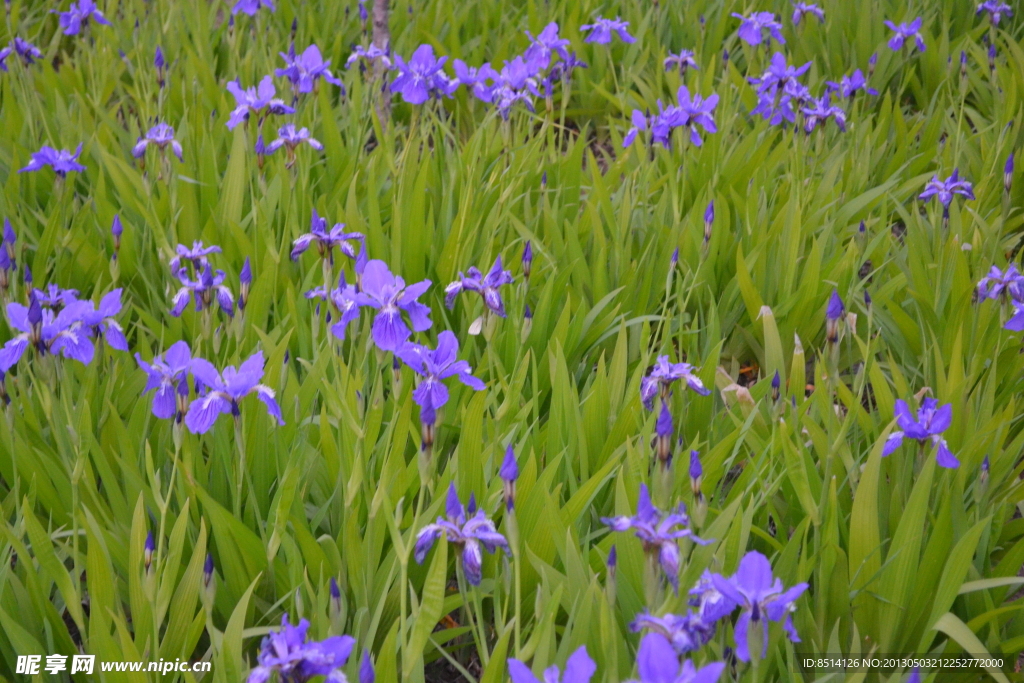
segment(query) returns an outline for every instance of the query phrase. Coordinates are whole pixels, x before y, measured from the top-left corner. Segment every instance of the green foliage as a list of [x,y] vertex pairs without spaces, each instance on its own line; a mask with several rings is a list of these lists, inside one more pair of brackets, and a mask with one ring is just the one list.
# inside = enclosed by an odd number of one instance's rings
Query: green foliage
[[[553,19],[590,67],[575,72],[570,94],[503,119],[467,94],[414,109],[395,96],[392,121],[379,121],[371,73],[344,72],[347,96],[327,84],[299,100],[294,120],[324,143],[323,155],[302,147],[292,170],[280,154],[256,163],[256,121],[228,132],[229,79],[248,87],[278,67],[297,19],[296,49],[315,41],[338,68],[364,36],[354,3],[279,3],[278,11],[227,23],[229,4],[196,0],[123,0],[104,7],[114,25],[65,38],[43,4],[14,0],[0,40],[26,36],[45,50],[46,61],[0,74],[0,209],[20,236],[18,258],[36,277],[93,297],[123,286],[129,343],[146,361],[181,338],[220,368],[262,349],[286,424],[278,428],[259,406],[244,404],[238,432],[226,417],[203,437],[156,418],[133,356],[106,348],[89,366],[53,357],[23,361],[5,381],[11,400],[0,423],[0,678],[14,680],[16,654],[86,651],[104,660],[209,659],[214,681],[243,681],[263,636],[288,616],[309,619],[311,637],[348,633],[373,652],[379,680],[425,680],[442,662],[488,683],[504,680],[506,657],[524,659],[538,672],[586,644],[603,683],[631,678],[638,638],[627,625],[647,603],[644,550],[630,535],[608,535],[600,517],[634,512],[639,484],[653,481],[650,442],[656,417],[639,402],[639,382],[658,354],[695,364],[712,397],[676,390],[670,399],[680,441],[673,478],[655,502],[683,501],[698,510],[685,469],[689,449],[701,451],[706,508],[694,526],[712,545],[688,548],[679,597],[665,590],[651,610],[684,612],[687,590],[706,568],[729,575],[749,549],[764,552],[785,584],[811,583],[793,618],[803,642],[790,644],[776,626],[760,668],[728,669],[722,680],[824,680],[796,663],[808,653],[994,653],[1011,664],[1024,645],[1020,570],[1024,560],[1021,345],[998,302],[972,302],[976,282],[993,263],[1003,268],[1021,240],[1024,181],[1003,194],[1002,163],[1022,141],[1024,63],[1019,16],[990,32],[964,0],[925,4],[926,53],[908,58],[887,49],[883,19],[912,19],[894,0],[822,3],[829,20],[791,26],[789,4],[598,2],[455,3],[444,0],[392,0],[392,46],[403,56],[425,41],[443,55],[499,65]],[[315,252],[290,261],[291,241],[308,229],[312,209],[367,236],[368,251],[410,282],[429,278],[433,326],[420,340],[453,329],[486,392],[457,385],[439,417],[429,476],[422,474],[414,373],[373,348],[366,312],[341,343],[326,331],[325,314],[302,294],[324,280]],[[814,62],[805,80],[815,94],[877,53],[876,99],[859,93],[849,104],[847,133],[831,126],[804,136],[748,116],[756,97],[744,78],[761,72],[767,56],[739,43],[730,13],[753,9],[782,13],[790,63]],[[451,589],[457,550],[434,550],[421,567],[411,557],[416,531],[443,512],[445,490],[453,480],[464,502],[472,492],[512,541],[513,558],[485,555],[483,584],[466,594]],[[173,247],[199,239],[224,248],[214,259],[234,288],[247,255],[255,276],[245,316],[169,315]],[[671,100],[682,83],[703,95],[718,92],[717,131],[696,148],[677,135],[672,148],[621,145],[632,110]],[[962,467],[946,471],[910,443],[882,459],[896,401],[922,391],[954,406],[948,441]],[[467,335],[483,304],[468,295],[446,310],[442,288],[472,264],[485,270],[499,254],[517,277],[492,334]],[[936,207],[916,200],[926,180],[956,168],[975,185],[976,201],[955,200],[946,230]],[[132,162],[130,148],[156,117],[175,126],[185,160]],[[52,172],[17,174],[40,144],[73,149],[81,140],[86,170],[55,184]],[[598,13],[628,19],[636,44],[586,45],[578,29]],[[515,517],[504,513],[498,467],[509,443],[520,458]],[[825,341],[824,310],[834,288],[854,315],[835,349]],[[694,48],[700,70],[665,73],[660,61],[681,48]],[[168,57],[168,86],[158,89],[152,62],[156,44]],[[721,660],[729,626],[695,660]],[[126,227],[116,261],[108,228],[117,213]],[[518,263],[526,239],[537,254],[528,282]],[[712,199],[717,210],[709,244],[703,246],[703,212]],[[1000,49],[995,72],[988,71],[985,36]],[[207,551],[217,566],[211,589],[202,582]],[[151,568],[143,560],[147,531],[158,543]],[[977,671],[939,674],[942,681],[977,680]],[[604,566],[613,542],[619,553],[615,577]],[[773,372],[782,378],[781,399],[771,400]],[[17,276],[6,300],[25,300]],[[957,71],[961,49],[969,58],[966,80]],[[343,596],[332,606],[330,577]]]

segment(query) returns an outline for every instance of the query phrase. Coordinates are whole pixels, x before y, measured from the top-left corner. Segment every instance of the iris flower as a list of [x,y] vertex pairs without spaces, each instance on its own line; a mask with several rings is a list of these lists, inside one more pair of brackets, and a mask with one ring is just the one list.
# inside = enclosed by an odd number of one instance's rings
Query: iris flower
[[191,366],[191,351],[187,342],[179,341],[169,347],[164,354],[155,356],[151,363],[146,363],[137,352],[135,357],[139,366],[147,375],[147,382],[142,394],[154,390],[152,412],[158,418],[169,419],[175,416],[179,408],[175,400],[180,383],[187,383],[187,375]]
[[670,642],[661,633],[649,633],[642,639],[637,657],[639,680],[630,683],[716,683],[725,667],[725,662],[713,662],[699,669],[688,659],[680,663]]
[[264,360],[262,352],[257,351],[237,368],[228,365],[221,374],[207,359],[192,358],[190,371],[201,384],[203,393],[190,404],[185,420],[186,425],[192,433],[201,434],[209,430],[221,414],[229,413],[237,418],[240,414],[239,401],[253,392],[265,404],[268,413],[280,425],[284,424],[280,408],[276,402],[274,389],[261,383],[264,373]]
[[663,399],[667,397],[670,385],[677,380],[684,380],[689,388],[701,396],[708,396],[711,392],[694,373],[694,367],[688,363],[671,363],[667,355],[658,357],[649,374],[641,380],[640,392],[642,401],[647,410],[653,410],[653,398],[660,393]]
[[317,45],[311,44],[300,55],[296,55],[293,43],[287,53],[279,53],[286,63],[286,67],[275,71],[275,76],[287,78],[299,93],[307,93],[312,92],[317,80],[321,78],[334,85],[344,88],[342,82],[333,75],[329,68],[331,60],[324,61]]
[[[792,622],[791,612],[795,611],[795,602],[808,587],[808,583],[799,583],[786,590],[781,580],[774,577],[770,562],[764,555],[756,551],[750,551],[741,560],[737,573],[728,579],[716,574],[712,575],[715,586],[723,594],[739,605],[742,611],[735,625],[734,632],[737,658],[747,663],[750,659],[747,634],[751,623],[757,624],[766,620],[772,622],[783,622],[783,627],[792,642],[801,642]],[[762,658],[767,654],[769,639],[767,624],[762,622],[763,645]]]
[[437,410],[449,401],[449,392],[443,380],[455,377],[464,384],[477,391],[485,389],[487,385],[471,374],[472,369],[466,360],[457,360],[459,344],[455,334],[445,329],[438,336],[437,348],[433,350],[421,345],[407,342],[395,350],[395,354],[423,379],[413,393],[413,399],[421,407],[429,406]]
[[297,626],[291,626],[285,613],[279,630],[270,632],[263,640],[258,658],[258,665],[249,674],[246,683],[268,683],[276,672],[279,683],[305,683],[317,676],[326,676],[325,683],[343,683],[347,680],[342,670],[347,662],[355,643],[351,636],[331,636],[320,642],[308,640],[307,632],[310,625],[306,619],[302,619]]
[[505,306],[498,288],[514,282],[511,272],[503,268],[500,254],[496,259],[490,271],[485,276],[475,267],[469,267],[466,275],[459,273],[459,278],[448,285],[445,289],[445,301],[448,308],[453,308],[456,297],[463,291],[471,291],[480,294],[487,309],[502,317],[506,317]]
[[936,458],[939,465],[946,468],[958,468],[960,463],[950,450],[941,435],[952,425],[952,404],[946,404],[940,407],[937,399],[925,397],[915,417],[905,401],[897,399],[895,405],[896,422],[900,430],[891,433],[883,447],[882,456],[886,457],[893,453],[902,443],[906,437],[915,440],[922,445],[929,443],[936,447]]
[[775,15],[770,12],[753,12],[750,16],[745,16],[734,12],[732,16],[741,20],[741,25],[737,33],[741,39],[751,45],[759,45],[765,39],[764,32],[768,33],[768,43],[772,38],[781,44],[787,43],[781,32],[782,26],[776,19]]
[[918,51],[923,52],[926,50],[926,45],[920,31],[923,21],[922,17],[918,17],[908,24],[904,23],[897,25],[887,19],[884,23],[890,30],[894,31],[894,35],[888,42],[889,47],[894,51],[898,51],[903,47],[904,42],[912,38],[915,42]]
[[494,524],[482,509],[470,510],[470,518],[463,506],[452,482],[447,493],[445,517],[438,517],[436,523],[424,526],[417,534],[414,550],[414,560],[421,565],[428,551],[443,535],[461,551],[461,561],[468,582],[472,585],[479,585],[482,579],[482,548],[493,554],[500,548],[511,554],[506,538],[496,530]]
[[147,148],[150,144],[156,145],[162,153],[169,144],[172,150],[179,160],[183,162],[183,152],[181,144],[175,138],[174,128],[165,123],[158,123],[147,132],[145,136],[139,137],[136,145],[131,152],[135,158],[140,158],[144,156]]
[[511,658],[507,662],[512,683],[589,683],[597,669],[596,664],[589,656],[585,646],[581,646],[567,660],[564,672],[560,671],[558,666],[554,665],[544,670],[543,677],[543,682],[534,675],[528,666],[519,660]]
[[66,150],[60,150],[44,145],[39,151],[32,154],[29,164],[18,171],[20,173],[40,170],[46,166],[51,166],[59,177],[64,178],[68,172],[74,171],[83,172],[87,167],[77,162],[82,150],[81,142],[73,154]]
[[622,532],[635,528],[635,535],[641,539],[645,552],[651,555],[657,552],[659,562],[673,588],[678,591],[678,577],[681,559],[677,542],[681,538],[688,538],[699,544],[711,543],[697,537],[689,527],[689,518],[686,513],[684,504],[680,503],[676,510],[667,512],[660,511],[652,504],[646,484],[641,484],[636,515],[611,518],[601,518],[602,522],[609,526],[613,531]]
[[[393,275],[387,265],[381,260],[369,260],[363,272],[361,291],[355,296],[358,305],[372,307],[378,311],[374,318],[371,333],[375,343],[381,350],[394,351],[410,337],[413,331],[423,331],[431,327],[430,308],[416,300],[430,287],[430,280],[424,280],[407,286],[401,277]],[[405,322],[402,317],[403,311],[408,315],[412,329]]]
[[607,44],[611,42],[613,33],[617,35],[622,41],[628,44],[633,43],[637,40],[628,33],[629,21],[622,21],[618,16],[615,20],[599,17],[595,19],[593,24],[581,25],[579,30],[589,32],[584,42],[603,44]]
[[242,89],[239,80],[227,82],[226,89],[236,98],[236,107],[231,113],[226,125],[230,129],[247,120],[252,113],[260,116],[260,125],[264,116],[271,114],[279,115],[294,113],[295,109],[285,104],[283,100],[276,97],[276,89],[271,76],[267,75],[260,82],[258,86]]

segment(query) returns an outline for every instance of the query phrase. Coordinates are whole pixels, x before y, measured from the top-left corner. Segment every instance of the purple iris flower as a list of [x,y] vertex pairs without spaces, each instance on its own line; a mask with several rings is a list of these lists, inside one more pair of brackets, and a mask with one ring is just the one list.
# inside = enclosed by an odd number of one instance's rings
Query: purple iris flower
[[352,53],[346,61],[346,68],[350,68],[353,64],[361,59],[370,62],[380,58],[385,68],[390,69],[392,65],[388,49],[383,49],[375,45],[366,48],[360,45],[355,47]]
[[179,269],[176,275],[182,285],[174,296],[171,316],[178,317],[184,311],[190,300],[194,301],[196,311],[208,310],[212,305],[214,295],[220,308],[232,318],[234,314],[234,297],[229,288],[223,284],[226,277],[225,271],[219,269],[214,273],[209,263],[206,262],[196,281],[190,279],[185,268]]
[[423,378],[413,393],[413,400],[422,407],[429,405],[436,411],[449,401],[449,392],[443,380],[454,376],[467,386],[477,391],[483,390],[487,387],[483,382],[471,374],[472,368],[466,360],[457,360],[459,343],[454,333],[445,329],[438,336],[437,348],[433,350],[418,344],[406,342],[395,350],[395,355]]
[[860,69],[856,69],[850,76],[843,75],[839,82],[827,81],[826,86],[829,90],[836,91],[844,98],[851,98],[857,92],[861,90],[870,95],[877,96],[879,91],[867,85],[867,80]]
[[694,372],[694,367],[688,363],[670,363],[668,355],[658,356],[649,374],[641,380],[640,395],[644,406],[649,410],[653,410],[653,398],[660,393],[663,399],[667,398],[670,386],[674,382],[681,379],[686,381],[687,386],[696,393],[704,397],[712,393],[704,385]]
[[203,241],[194,241],[191,248],[179,243],[176,248],[176,255],[170,262],[171,271],[176,274],[180,268],[182,260],[190,264],[196,273],[200,272],[208,263],[207,255],[214,253],[221,253],[221,247],[214,245],[208,247],[204,246]]
[[468,582],[472,585],[479,585],[482,579],[482,548],[493,554],[500,548],[511,554],[506,538],[497,531],[493,521],[489,519],[483,509],[472,509],[476,505],[471,502],[469,517],[458,496],[453,482],[451,483],[447,495],[445,517],[438,517],[435,523],[424,526],[417,534],[414,550],[414,560],[421,565],[428,551],[443,535],[461,551],[461,561]]
[[688,659],[680,663],[671,643],[661,633],[649,633],[642,639],[637,656],[639,680],[629,683],[716,683],[725,667],[725,662],[713,662],[699,669]]
[[[742,611],[736,622],[734,632],[737,658],[747,663],[750,659],[747,634],[751,623],[757,624],[764,621],[783,622],[783,627],[792,642],[801,642],[792,622],[791,612],[795,611],[795,602],[808,587],[808,583],[799,583],[785,590],[781,579],[774,577],[770,562],[764,555],[756,551],[750,551],[742,559],[735,575],[728,579],[716,574],[711,576],[717,589],[740,606]],[[769,637],[767,623],[762,623],[763,645],[762,659],[767,653]]]
[[64,178],[68,172],[75,171],[81,172],[86,170],[86,167],[77,161],[82,151],[82,146],[80,142],[74,154],[66,150],[58,150],[49,146],[42,146],[39,151],[32,154],[29,164],[17,172],[21,173],[40,170],[46,166],[51,166],[59,177]]
[[923,192],[919,195],[919,199],[924,200],[936,196],[944,209],[944,213],[948,216],[948,210],[955,194],[959,194],[971,200],[975,199],[972,183],[965,180],[960,180],[958,169],[954,169],[953,174],[944,181],[940,181],[937,174],[927,183]]
[[[423,331],[431,327],[430,308],[416,300],[430,287],[430,280],[425,280],[407,286],[402,278],[392,274],[385,262],[376,259],[368,261],[363,271],[361,291],[356,295],[356,302],[361,306],[368,306],[377,310],[371,330],[372,336],[379,349],[386,351],[393,351],[399,348],[411,335],[413,331]],[[409,315],[412,331],[406,324],[402,317],[402,310]]]
[[712,542],[699,539],[689,527],[689,518],[686,513],[684,504],[680,503],[676,510],[664,513],[653,506],[646,484],[641,484],[636,515],[632,517],[624,516],[612,518],[601,518],[601,521],[610,527],[612,531],[620,532],[635,529],[635,535],[641,539],[645,552],[652,555],[657,551],[660,564],[673,588],[678,592],[678,577],[681,559],[677,539],[688,538],[699,544],[706,544]]
[[17,54],[26,67],[34,63],[36,59],[43,59],[43,53],[33,44],[19,37],[15,37],[10,45],[0,50],[0,70],[8,71],[5,61],[10,54]]
[[503,491],[507,510],[511,511],[514,507],[514,503],[516,486],[516,481],[519,476],[519,470],[514,450],[511,443],[507,447],[502,464],[499,469],[499,476],[503,482]]
[[236,15],[241,12],[249,16],[255,16],[259,10],[265,7],[272,13],[277,11],[273,0],[238,0],[232,8],[232,16]]
[[768,43],[773,39],[782,45],[786,42],[781,32],[782,26],[776,19],[775,15],[770,12],[753,12],[750,16],[745,16],[734,12],[731,16],[742,20],[738,33],[741,39],[751,45],[758,45],[765,39],[764,32],[768,32]]
[[258,114],[260,125],[267,114],[281,115],[294,113],[294,108],[286,105],[282,99],[276,98],[276,89],[271,76],[266,75],[257,86],[242,89],[239,80],[227,82],[226,89],[236,98],[236,108],[232,111],[226,125],[230,130],[249,118],[250,114]]
[[951,426],[952,418],[952,404],[946,404],[940,407],[937,399],[925,397],[915,417],[904,400],[897,399],[895,405],[895,414],[897,425],[900,429],[891,433],[883,447],[882,456],[886,457],[893,453],[902,443],[905,438],[916,440],[922,446],[930,442],[936,447],[936,461],[942,468],[959,468],[959,461],[951,452],[941,434]]
[[288,154],[288,160],[286,167],[291,167],[295,162],[295,149],[304,142],[317,151],[321,151],[325,148],[320,142],[311,136],[307,128],[296,129],[295,124],[289,123],[279,129],[277,138],[265,147],[265,154],[271,154],[281,147],[286,147]]
[[500,254],[496,259],[490,271],[485,276],[475,267],[469,267],[467,276],[459,272],[459,279],[449,284],[445,289],[445,301],[448,308],[453,308],[456,297],[463,291],[471,291],[480,294],[487,309],[504,318],[506,314],[499,288],[505,285],[513,283],[514,279],[510,271],[503,269]]
[[587,653],[586,646],[581,646],[567,660],[564,672],[560,672],[558,665],[553,665],[545,670],[543,674],[543,682],[535,676],[530,669],[522,661],[512,658],[507,661],[510,677],[513,683],[589,683],[596,671],[596,664]]
[[751,113],[755,115],[759,114],[773,125],[777,125],[784,121],[795,122],[794,102],[798,104],[809,97],[807,90],[797,79],[809,70],[811,61],[799,67],[789,65],[784,54],[776,52],[772,57],[768,70],[760,77],[748,78],[749,83],[757,87],[759,99],[758,105]]
[[82,316],[92,309],[92,302],[76,300],[55,314],[51,309],[42,307],[33,293],[28,307],[16,302],[8,303],[6,309],[9,326],[20,333],[4,344],[0,354],[0,373],[6,374],[20,359],[30,344],[41,354],[51,353],[74,359],[88,365],[93,358],[94,346],[88,336],[88,331],[81,323]]
[[103,296],[98,306],[82,315],[81,322],[96,335],[102,334],[105,341],[112,348],[122,351],[129,351],[128,344],[122,327],[115,317],[121,312],[122,308],[121,296],[122,288],[117,288]]
[[181,144],[175,138],[174,128],[165,123],[158,123],[147,132],[145,136],[139,137],[136,145],[132,151],[132,155],[136,158],[140,158],[144,156],[147,148],[150,144],[157,146],[160,150],[162,154],[169,144],[172,150],[179,160],[183,162],[183,152]]
[[998,0],[986,0],[983,2],[979,3],[976,11],[976,15],[983,12],[987,12],[992,25],[998,26],[1004,14],[1008,17],[1013,15],[1012,9],[1009,5]]
[[79,291],[75,289],[64,289],[55,284],[51,283],[44,289],[34,289],[32,293],[41,306],[58,311],[64,307],[78,300]]
[[375,683],[375,673],[369,650],[368,649],[364,649],[358,672],[358,683]]
[[305,683],[317,676],[326,676],[327,683],[342,683],[346,680],[342,668],[347,662],[355,643],[351,636],[332,636],[318,642],[308,640],[307,633],[310,623],[303,618],[297,626],[291,626],[286,613],[282,618],[281,629],[267,635],[262,642],[257,666],[249,674],[246,683],[266,683],[271,680],[276,672],[278,681],[282,683]]
[[692,144],[697,147],[702,146],[702,140],[696,126],[700,126],[708,133],[717,133],[717,128],[713,118],[713,113],[720,97],[715,92],[706,99],[695,94],[691,100],[689,91],[684,84],[677,90],[678,108],[681,117],[676,125],[690,128],[690,139]]
[[313,91],[317,79],[321,78],[334,85],[344,88],[343,83],[333,75],[329,68],[331,60],[324,61],[317,45],[311,44],[299,55],[295,54],[294,44],[292,44],[288,53],[279,53],[286,63],[286,67],[275,71],[276,76],[288,78],[299,93],[308,93]]
[[638,109],[633,110],[631,116],[632,127],[628,130],[626,135],[623,139],[623,149],[632,145],[640,131],[650,131],[650,145],[659,144],[667,148],[671,146],[671,131],[675,126],[678,116],[678,110],[675,106],[671,106],[666,110],[659,99],[657,103],[659,111],[658,115],[650,115]]
[[260,383],[264,374],[264,359],[261,351],[257,351],[237,368],[228,365],[221,374],[207,359],[192,358],[190,370],[193,375],[202,385],[204,393],[190,404],[185,420],[186,425],[192,433],[201,434],[209,430],[221,414],[229,413],[237,418],[240,414],[239,401],[250,394],[255,393],[258,399],[265,404],[268,414],[276,420],[279,426],[284,424],[280,408],[276,402],[274,389]]
[[830,119],[834,120],[840,131],[846,132],[846,113],[842,108],[830,104],[830,97],[827,92],[818,100],[811,100],[811,106],[805,107],[801,110],[804,116],[804,126],[806,134],[812,132],[819,124],[823,124]]
[[549,66],[552,54],[558,54],[561,59],[568,60],[570,55],[566,49],[571,43],[568,39],[559,38],[559,27],[557,22],[551,22],[535,37],[528,31],[524,31],[531,43],[524,54],[526,61],[534,66],[534,71],[545,69]]
[[323,286],[315,288],[304,295],[309,299],[326,299],[331,305],[337,314],[337,319],[331,326],[330,330],[338,339],[344,341],[347,327],[351,322],[359,317],[360,306],[357,299],[358,291],[357,287],[346,283],[344,272],[341,272],[338,287],[329,291]]
[[456,59],[452,62],[458,84],[468,87],[477,99],[488,103],[492,102],[492,89],[499,76],[498,72],[493,69],[489,63],[485,63],[478,67],[473,67],[468,65],[460,59]]
[[179,407],[176,400],[179,384],[187,381],[187,375],[191,366],[191,349],[186,341],[178,341],[167,349],[163,356],[158,355],[148,364],[136,352],[135,357],[139,366],[147,375],[147,382],[142,394],[154,390],[152,409],[153,414],[160,419],[170,419],[178,413]]
[[696,61],[694,51],[683,49],[677,54],[669,54],[663,62],[664,70],[669,71],[676,68],[680,74],[685,74],[687,68],[699,69]]
[[1018,269],[1016,263],[1011,262],[1004,271],[993,265],[987,274],[978,281],[977,289],[979,297],[995,300],[1000,299],[1004,301],[1010,296],[1017,300],[1024,298],[1024,283],[1024,279]]
[[580,30],[589,32],[584,41],[590,43],[607,44],[611,42],[613,31],[624,42],[629,44],[633,43],[637,40],[627,32],[629,21],[622,21],[618,16],[615,20],[599,17],[595,19],[593,24],[584,25],[580,26]]
[[817,17],[822,24],[825,20],[824,11],[816,4],[801,2],[794,2],[794,9],[792,17],[792,21],[794,25],[799,25],[805,15],[812,15]]
[[423,44],[416,49],[407,63],[400,55],[395,55],[395,65],[398,75],[390,85],[391,92],[399,92],[407,103],[417,105],[425,103],[431,96],[450,95],[453,91],[452,83],[444,73],[443,66],[448,57],[435,57],[433,47],[428,44]]
[[[480,78],[491,78],[495,84],[482,94],[487,96],[485,100],[495,105],[502,118],[507,120],[512,106],[517,102],[521,101],[531,113],[535,110],[530,95],[540,96],[535,76],[537,72],[522,56],[518,56],[510,62],[506,62],[501,71],[496,73],[491,68],[490,72],[480,74]],[[463,79],[457,78],[457,82],[461,83]]]
[[98,8],[93,0],[79,0],[70,4],[69,10],[65,12],[51,11],[59,14],[59,23],[65,35],[76,35],[84,28],[88,27],[90,20],[102,25],[112,25]]
[[926,49],[926,45],[920,31],[923,21],[922,17],[918,17],[908,24],[904,23],[897,25],[887,19],[884,23],[890,30],[894,31],[895,34],[888,42],[889,47],[894,51],[899,51],[903,46],[905,41],[913,38],[915,42],[917,50],[923,53]]
[[645,611],[638,614],[630,626],[630,631],[639,632],[645,629],[663,636],[670,642],[677,655],[682,655],[698,649],[709,642],[715,633],[715,622],[706,622],[698,615],[691,612],[683,616],[671,614],[667,614],[663,617],[656,617]]
[[345,223],[337,223],[328,231],[326,218],[319,216],[315,208],[312,210],[311,231],[302,235],[293,242],[293,247],[290,255],[292,260],[297,260],[299,256],[315,243],[321,258],[326,258],[333,265],[333,249],[338,246],[344,255],[356,260],[357,255],[350,240],[360,241],[364,246],[363,251],[365,251],[365,239],[363,234],[358,232],[344,232]]
[[712,624],[732,614],[738,604],[727,595],[718,590],[715,584],[714,575],[709,570],[705,569],[701,577],[689,592],[689,605],[697,609],[697,613],[702,621],[706,624]]

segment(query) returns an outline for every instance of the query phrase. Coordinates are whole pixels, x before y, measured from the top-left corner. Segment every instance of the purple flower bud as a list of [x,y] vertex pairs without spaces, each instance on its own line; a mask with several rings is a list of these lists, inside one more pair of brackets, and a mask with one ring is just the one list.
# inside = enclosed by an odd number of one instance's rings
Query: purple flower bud
[[868,291],[866,289],[864,292],[864,299],[865,305],[869,308],[871,307],[872,301],[871,297]]
[[541,182],[542,188],[546,187],[547,183],[547,173],[545,170],[542,174]]
[[994,75],[996,67],[996,63],[997,51],[996,45],[993,43],[989,45],[988,52],[988,64],[990,69],[990,73]]
[[435,432],[436,414],[435,410],[429,400],[421,408],[420,415],[422,439],[422,449],[426,451],[430,450],[434,443]]
[[868,61],[868,72],[869,78],[873,75],[875,70],[878,58],[877,52],[872,54]]
[[533,253],[531,240],[527,240],[524,246],[522,257],[522,266],[524,278],[529,279],[532,269]]
[[845,306],[837,291],[833,290],[826,309],[826,336],[829,343],[833,344],[838,341],[840,320],[845,316]]
[[701,478],[703,473],[703,469],[699,457],[699,451],[695,450],[690,450],[690,456],[689,475],[692,480],[697,480]]
[[144,547],[144,562],[147,572],[151,567],[153,556],[156,547],[152,532],[148,532]]
[[1004,169],[1004,188],[1007,193],[1009,193],[1011,189],[1014,170],[1014,152],[1011,152],[1008,157]]
[[115,257],[121,246],[121,239],[123,232],[123,226],[119,214],[115,214],[111,227],[111,231],[113,238],[115,254]]
[[677,265],[679,260],[679,250],[678,245],[673,252],[670,262],[670,267],[674,269]]
[[967,55],[965,51],[961,51],[960,60],[960,75],[961,79],[965,79],[967,75]]
[[250,258],[246,257],[239,276],[240,283],[239,296],[239,308],[244,310],[248,297],[252,280],[252,276]]
[[164,54],[160,46],[157,46],[155,51],[154,64],[155,68],[159,69],[163,69],[166,64]]
[[661,404],[661,410],[656,422],[656,430],[655,447],[657,456],[663,467],[667,467],[671,464],[672,452],[672,436],[674,427],[671,413],[665,400]]
[[859,225],[858,232],[862,234],[866,233],[866,225],[864,220],[861,220]]
[[729,53],[727,49],[723,51],[723,67],[728,63],[729,59]]
[[28,322],[34,327],[41,324],[42,320],[42,311],[40,303],[34,293],[30,295],[30,302],[28,312]]
[[615,543],[610,548],[606,563],[610,575],[614,575],[617,565],[617,549]]
[[503,462],[499,470],[499,476],[503,481],[504,496],[507,510],[511,511],[514,507],[515,489],[515,483],[519,476],[519,471],[513,447],[510,442],[507,448]]
[[528,320],[532,320],[533,316],[533,313],[529,305],[525,305],[524,310],[524,318]]
[[31,288],[33,283],[33,277],[30,269],[27,263],[24,266],[24,272],[23,279],[24,283],[27,287]]
[[771,384],[771,388],[772,398],[773,402],[778,401],[780,394],[781,380],[780,375],[778,370],[776,370],[772,379]]
[[713,200],[709,202],[704,215],[704,234],[703,241],[705,248],[710,243],[712,226],[715,217],[714,202]]
[[204,587],[209,587],[213,578],[214,572],[214,561],[211,554],[208,553],[205,560],[203,572],[203,581]]
[[471,493],[466,507],[467,517],[471,517],[475,515],[477,510],[477,503],[475,497],[475,493]]
[[[369,650],[364,649],[358,672],[358,683],[375,683],[375,673]],[[362,3],[359,7],[363,8]]]

